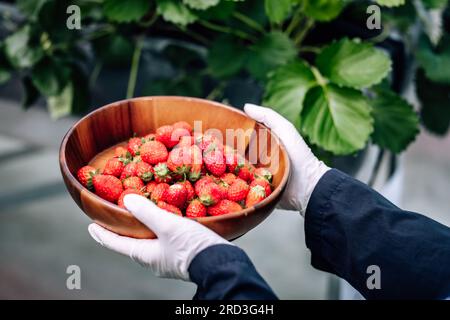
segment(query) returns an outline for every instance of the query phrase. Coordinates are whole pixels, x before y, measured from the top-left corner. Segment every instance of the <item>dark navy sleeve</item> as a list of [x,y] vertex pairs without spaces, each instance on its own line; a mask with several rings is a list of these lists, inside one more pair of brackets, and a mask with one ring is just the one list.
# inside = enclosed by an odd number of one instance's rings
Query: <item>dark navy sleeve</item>
[[270,287],[258,273],[250,260],[244,251],[236,246],[228,245],[216,245],[207,248],[200,252],[192,261],[188,269],[191,280],[198,286],[194,299],[219,300],[241,300],[245,299],[268,300],[278,299]]
[[[401,210],[371,188],[339,171],[332,169],[322,177],[311,196],[305,216],[306,245],[312,252],[312,264],[315,268],[335,274],[347,281],[367,299],[443,299],[450,296],[450,228],[419,214]],[[368,270],[369,265],[379,267],[380,273],[380,289],[368,289],[367,279],[376,272],[374,268]],[[373,277],[369,282],[373,285]]]

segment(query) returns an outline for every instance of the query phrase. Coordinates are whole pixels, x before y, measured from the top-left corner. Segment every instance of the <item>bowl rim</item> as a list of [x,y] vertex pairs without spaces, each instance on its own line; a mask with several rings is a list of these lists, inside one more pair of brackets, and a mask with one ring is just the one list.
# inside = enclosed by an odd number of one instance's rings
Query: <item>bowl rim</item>
[[[166,99],[197,101],[210,104],[220,108],[224,108],[232,112],[248,117],[242,110],[215,101],[199,98],[180,96],[144,96],[128,99],[124,99],[107,104],[91,112],[84,116],[71,126],[64,136],[60,146],[59,155],[59,159],[60,169],[63,174],[77,190],[80,194],[84,190],[91,194],[97,203],[122,215],[135,218],[128,210],[121,208],[115,204],[103,199],[90,190],[84,187],[70,171],[68,167],[65,154],[67,143],[69,138],[77,127],[88,118],[105,109],[121,104],[128,103],[134,100],[143,100]],[[291,173],[291,165],[289,156],[283,143],[279,137],[266,126],[263,123],[257,122],[262,127],[270,131],[272,136],[275,138],[286,161],[285,168],[282,178],[278,187],[274,189],[272,193],[262,201],[251,207],[240,211],[223,215],[202,217],[191,219],[200,222],[217,222],[232,219],[250,214],[267,205],[281,195],[285,188]]]

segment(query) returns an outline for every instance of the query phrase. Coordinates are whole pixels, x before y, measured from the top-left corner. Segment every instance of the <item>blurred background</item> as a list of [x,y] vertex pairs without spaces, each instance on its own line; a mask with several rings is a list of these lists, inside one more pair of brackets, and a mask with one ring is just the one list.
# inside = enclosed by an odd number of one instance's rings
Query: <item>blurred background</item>
[[[217,100],[241,109],[245,102],[260,103],[271,107],[291,121],[321,159],[369,184],[402,208],[422,213],[449,226],[450,143],[450,13],[448,0],[313,1],[303,0],[136,0],[132,1],[108,0],[22,0],[0,2],[0,182],[0,299],[190,299],[196,290],[194,285],[178,281],[159,279],[128,259],[101,248],[88,236],[87,227],[90,221],[69,197],[59,172],[58,149],[63,136],[80,117],[105,104],[129,97],[148,95],[185,95]],[[310,265],[310,255],[304,244],[303,219],[296,213],[277,210],[257,228],[236,241],[248,254],[262,275],[282,299],[361,299],[348,284],[332,275],[315,270]],[[325,121],[338,103],[341,110],[361,110],[354,118],[346,118],[346,113],[339,114],[340,121],[331,121],[318,133],[311,129],[314,123]],[[81,270],[81,290],[67,290],[67,268],[77,264]],[[322,104],[316,103],[326,90],[333,90],[340,99],[329,98]],[[348,136],[346,127],[352,129],[353,137]],[[324,118],[317,116],[317,107]]]

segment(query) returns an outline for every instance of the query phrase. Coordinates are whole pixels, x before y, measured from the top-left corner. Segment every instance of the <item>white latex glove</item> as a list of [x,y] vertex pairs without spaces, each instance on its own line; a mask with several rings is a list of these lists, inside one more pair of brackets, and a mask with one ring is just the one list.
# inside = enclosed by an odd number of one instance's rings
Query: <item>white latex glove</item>
[[187,218],[183,218],[161,209],[148,199],[138,195],[131,194],[124,197],[124,205],[135,217],[148,227],[157,235],[158,239],[136,239],[118,235],[96,224],[89,225],[88,230],[92,237],[103,246],[129,257],[143,266],[148,268],[157,276],[167,278],[181,279],[189,282],[188,268],[191,262],[198,253],[210,246],[218,244],[232,244],[209,229],[194,221]]
[[247,115],[255,120],[264,124],[269,128],[280,138],[287,150],[291,163],[291,176],[286,189],[278,206],[282,209],[299,211],[303,217],[304,216],[309,200],[314,189],[320,179],[330,168],[317,159],[293,125],[279,114],[271,109],[251,104],[246,104],[244,108]]

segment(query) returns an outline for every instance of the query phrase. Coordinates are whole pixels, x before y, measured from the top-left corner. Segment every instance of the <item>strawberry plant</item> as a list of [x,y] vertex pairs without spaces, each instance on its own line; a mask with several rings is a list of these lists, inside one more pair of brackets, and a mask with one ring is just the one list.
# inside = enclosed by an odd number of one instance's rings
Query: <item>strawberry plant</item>
[[[167,40],[159,53],[169,61],[170,68],[175,70],[172,76],[153,79],[139,90],[140,94],[164,94],[198,96],[227,102],[234,81],[243,81],[261,88],[257,101],[273,108],[291,121],[313,147],[329,155],[352,154],[373,143],[393,153],[400,153],[414,140],[419,130],[419,120],[432,132],[445,135],[450,125],[450,15],[447,0],[386,0],[364,1],[338,0],[124,0],[19,0],[14,4],[0,1],[0,84],[15,78],[21,79],[24,93],[22,101],[25,109],[36,103],[39,97],[44,97],[50,114],[56,118],[69,114],[86,112],[89,95],[94,90],[98,74],[110,66],[119,65],[129,67],[129,78],[126,97],[134,97],[139,74],[146,73],[140,67],[145,52],[159,39]],[[401,95],[401,88],[395,86],[395,67],[386,45],[393,34],[406,45],[407,53],[402,57],[413,57],[410,64],[416,72],[414,79],[421,106],[417,111]],[[133,140],[129,150],[133,157],[137,151],[152,164],[167,160],[167,154],[163,147],[169,143],[163,139],[168,128],[156,133],[160,151],[148,150],[148,142]],[[383,30],[368,32],[366,23],[369,16],[367,8],[372,5],[379,5]],[[70,29],[66,27],[68,5],[78,5],[81,16],[81,29]],[[350,22],[364,32],[347,32],[347,36],[337,32],[341,25]],[[241,178],[252,174],[247,167],[240,169]]]

